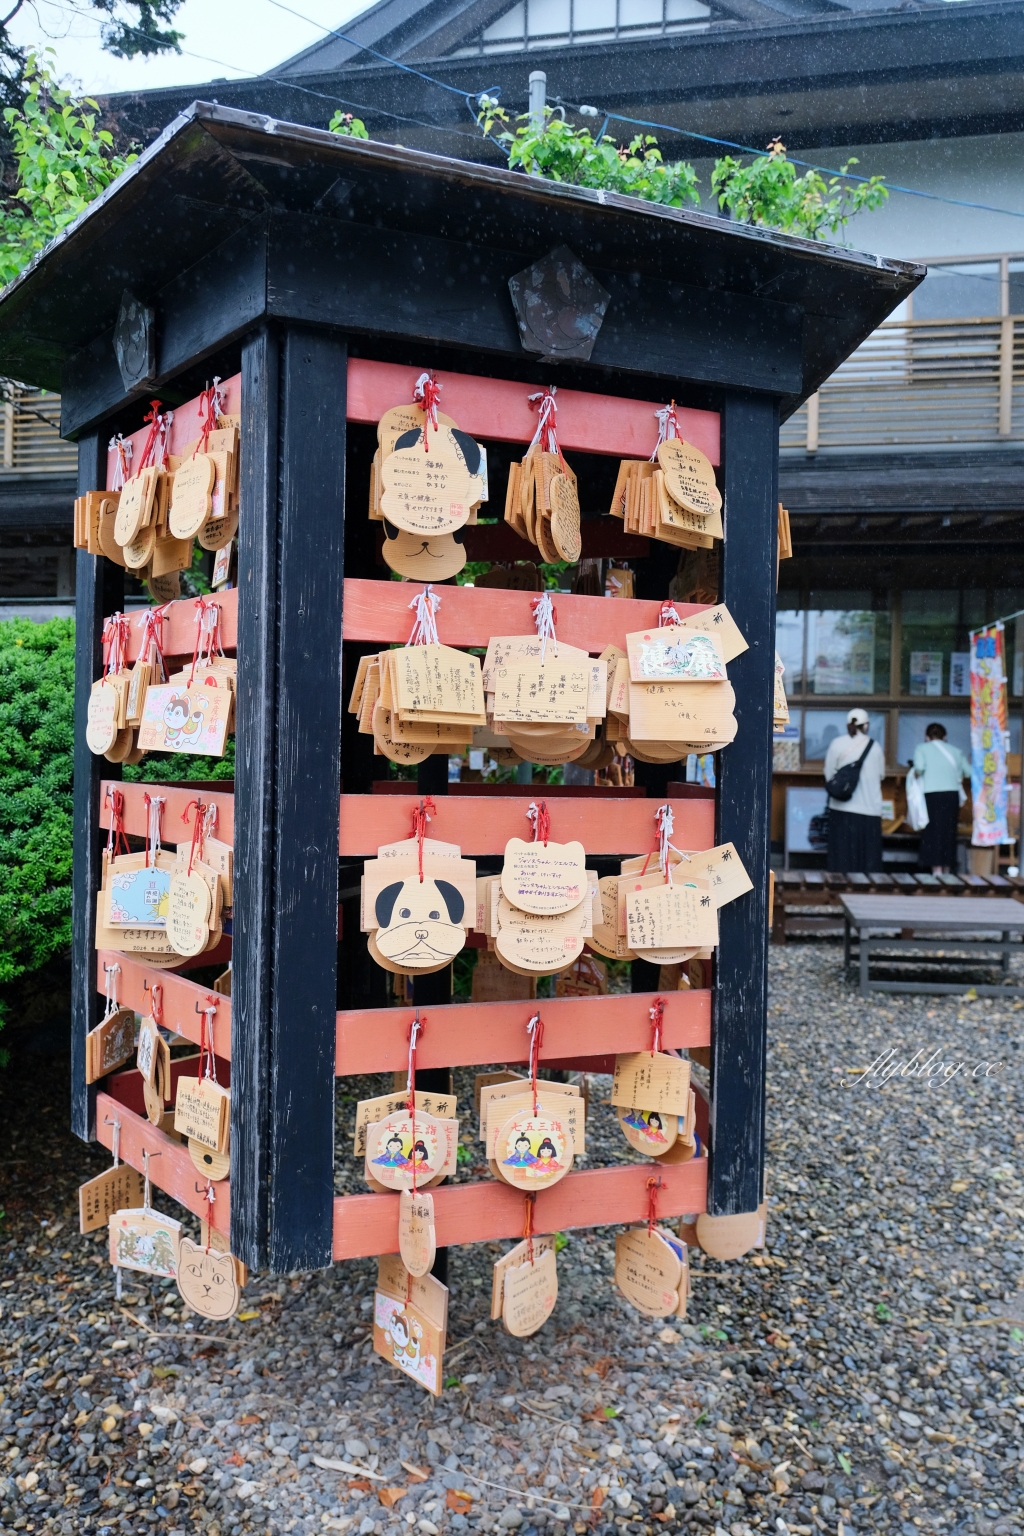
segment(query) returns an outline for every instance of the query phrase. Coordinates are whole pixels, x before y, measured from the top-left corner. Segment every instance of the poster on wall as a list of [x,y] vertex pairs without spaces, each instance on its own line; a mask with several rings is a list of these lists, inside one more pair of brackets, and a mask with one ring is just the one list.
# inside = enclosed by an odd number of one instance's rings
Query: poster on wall
[[814,660],[814,690],[816,694],[869,694],[874,692],[875,616],[873,612],[826,610],[812,614],[813,623],[812,640]]
[[910,696],[938,697],[942,695],[943,665],[943,652],[912,651],[910,655]]
[[968,697],[970,693],[970,667],[971,659],[970,652],[951,652],[950,659],[949,694],[953,697]]
[[972,845],[989,848],[1008,841],[1007,730],[1007,708],[1003,625],[997,624],[972,634],[970,672],[973,823]]

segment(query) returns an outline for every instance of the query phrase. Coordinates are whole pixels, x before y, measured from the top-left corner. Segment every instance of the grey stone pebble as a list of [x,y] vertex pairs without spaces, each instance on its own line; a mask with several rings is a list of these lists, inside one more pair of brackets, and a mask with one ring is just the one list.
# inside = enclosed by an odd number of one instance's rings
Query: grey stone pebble
[[[436,1403],[366,1350],[375,1264],[363,1260],[322,1273],[252,1281],[244,1296],[256,1319],[211,1326],[183,1312],[174,1287],[128,1275],[118,1304],[101,1236],[78,1237],[76,1186],[109,1160],[67,1136],[63,1069],[20,1076],[18,1054],[0,1081],[5,1222],[1,1234],[0,1319],[0,1529],[79,1536],[147,1531],[230,1536],[520,1530],[566,1536],[578,1522],[602,1536],[690,1531],[749,1536],[757,1532],[832,1530],[1020,1536],[1024,1486],[1024,1298],[1021,1059],[1024,1012],[1008,999],[860,996],[842,980],[838,948],[808,944],[772,951],[768,1108],[770,1212],[767,1251],[724,1265],[691,1251],[694,1297],[672,1340],[617,1299],[610,1283],[614,1231],[573,1232],[559,1259],[561,1299],[553,1319],[531,1340],[515,1341],[489,1320],[490,1265],[505,1245],[480,1244],[451,1253],[450,1386]],[[1002,1070],[945,1086],[904,1075],[876,1088],[858,1072],[892,1047],[901,1060],[938,1049],[944,1059],[989,1060]],[[594,1080],[587,1166],[635,1161],[602,1102],[608,1081]],[[354,1100],[388,1086],[374,1077],[339,1092],[339,1188],[359,1188],[358,1171],[347,1154]],[[349,1461],[385,1479],[360,1478],[316,1466],[316,1459]],[[460,1105],[471,1102],[472,1073],[458,1073]],[[380,1486],[406,1490],[391,1509],[377,1497]]]

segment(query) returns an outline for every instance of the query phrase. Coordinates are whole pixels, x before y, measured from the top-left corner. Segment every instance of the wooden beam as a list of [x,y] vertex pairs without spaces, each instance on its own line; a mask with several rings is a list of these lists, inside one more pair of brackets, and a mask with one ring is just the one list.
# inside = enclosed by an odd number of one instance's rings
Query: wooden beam
[[[264,331],[247,344],[242,370],[247,442],[267,445],[255,453],[243,491],[240,556],[239,650],[245,660],[239,683],[236,785],[245,812],[236,829],[233,1065],[240,1081],[231,1106],[241,1119],[265,1103],[265,1120],[244,1125],[246,1200],[245,1226],[258,1206],[252,1179],[261,1165],[267,1181],[265,1264],[247,1257],[260,1243],[248,1230],[242,1261],[277,1272],[321,1267],[330,1262],[333,1189],[334,1077],[338,903],[337,863],[340,770],[342,609],[344,533],[346,344],[333,335],[291,327],[278,338]],[[276,416],[269,396],[276,367]]]
[[[267,316],[373,336],[400,338],[402,345],[442,345],[521,361],[524,355],[508,288],[508,279],[546,251],[505,249],[418,232],[369,227],[310,214],[272,213],[270,220],[267,290]],[[718,288],[710,302],[707,289],[646,274],[642,277],[603,269],[598,254],[576,246],[578,253],[611,296],[589,366],[642,377],[648,390],[655,379],[677,380],[684,368],[688,384],[751,389],[799,395],[803,387],[803,310],[798,306]]]
[[[619,798],[610,790],[605,797],[551,799],[551,837],[560,843],[579,839],[590,856],[643,854],[654,847],[657,801]],[[439,798],[431,821],[430,837],[458,843],[467,857],[502,854],[510,837],[531,837],[526,803],[522,798],[497,796]],[[416,802],[414,787],[410,795],[342,795],[339,849],[343,857],[373,857],[381,844],[410,836],[410,815]],[[685,850],[703,850],[714,846],[714,802],[706,800],[672,799],[676,845]]]
[[[526,1061],[528,1057],[527,1021],[540,1009],[544,1024],[544,1062],[560,1058],[588,1058],[649,1049],[651,1040],[650,1008],[655,994],[627,994],[588,998],[554,998],[537,1003],[505,1002],[438,1005],[426,1009],[424,1027],[417,1044],[417,1062],[420,1069]],[[413,1011],[407,1008],[345,1010],[337,1014],[336,1074],[340,1076],[404,1070],[408,1054],[408,1034]],[[710,991],[695,989],[664,994],[663,1044],[669,1049],[710,1045]]]
[[205,1185],[180,1139],[166,1134],[107,1093],[97,1094],[96,1111],[96,1139],[105,1147],[112,1150],[114,1119],[120,1123],[119,1153],[121,1161],[143,1172],[143,1150],[150,1152],[149,1172],[152,1185],[182,1205],[194,1215],[210,1220],[215,1229],[227,1236],[230,1222],[230,1180],[219,1181],[214,1187],[216,1199],[211,1207],[205,1195]]
[[734,842],[754,889],[721,909],[719,959],[715,965],[710,1127],[712,1145],[708,1208],[714,1215],[754,1211],[760,1202],[763,1184],[768,942],[769,936],[768,892],[771,801],[777,512],[778,412],[773,402],[751,396],[729,396],[723,412],[726,538],[720,549],[720,598],[740,620],[749,648],[729,666],[739,730],[733,744],[716,758],[718,783],[715,843]]
[[[666,403],[557,388],[557,432],[561,448],[622,457],[648,458],[657,442],[657,423],[654,413]],[[480,438],[528,444],[536,431],[537,415],[528,398],[538,387],[516,381],[437,370],[435,377],[442,387],[441,410],[458,422],[460,428]],[[347,416],[352,421],[376,424],[387,409],[411,402],[413,385],[423,369],[353,357],[349,362]],[[680,434],[707,454],[714,466],[719,464],[720,437],[718,412],[677,408]]]
[[[662,1180],[657,1207],[661,1219],[696,1213],[706,1209],[707,1159],[700,1157],[679,1165],[656,1167],[649,1163],[572,1172],[553,1187],[537,1194],[532,1223],[538,1234],[596,1226],[646,1221],[648,1214],[648,1179],[654,1171]],[[437,1247],[522,1237],[524,1218],[524,1194],[496,1178],[468,1184],[445,1185],[433,1190]],[[398,1252],[398,1195],[369,1193],[334,1199],[334,1261]]]
[[[472,587],[445,587],[440,590],[441,604],[436,618],[441,642],[454,646],[486,646],[492,634],[535,634],[532,603],[535,593]],[[559,594],[555,604],[558,639],[596,654],[612,642],[624,649],[626,633],[657,624],[661,602],[632,599],[608,599],[602,596]],[[351,579],[346,581],[344,640],[407,643],[414,621],[409,605],[424,588],[419,583]],[[682,617],[702,611],[706,605],[676,603],[676,608]]]
[[[99,1019],[99,1001],[94,980],[95,894],[101,883],[100,805],[102,780],[120,781],[120,769],[90,751],[85,738],[90,690],[102,673],[101,635],[105,616],[122,608],[124,596],[124,570],[106,559],[79,550],[76,554],[76,612],[74,730],[72,925],[71,1085],[71,1126],[74,1134],[88,1141],[95,1133],[95,1089],[85,1082],[86,1035]],[[80,442],[78,452],[78,490],[81,495],[99,484],[107,447],[100,434],[90,434]]]
[[[105,794],[108,784],[117,786],[124,796],[124,831],[130,835],[145,837],[147,832],[147,811],[144,801],[146,793],[162,797],[165,802],[161,817],[161,839],[164,844],[173,845],[191,840],[194,812],[190,811],[188,824],[182,819],[187,808],[199,797],[205,804],[216,804],[218,815],[216,837],[230,845],[234,840],[234,794],[229,791],[198,789],[187,781],[179,783],[130,783],[105,777],[98,785],[99,826],[106,830],[110,826],[112,811]],[[105,759],[99,759],[108,775],[111,770]]]
[[[176,398],[175,377],[243,335],[266,310],[266,235],[262,220],[252,219],[178,274],[153,297],[158,317],[157,375],[153,383],[125,391],[113,346],[113,329],[104,331],[67,359],[61,373],[61,436],[74,437],[135,401],[140,411],[150,399],[166,393],[172,405]],[[172,226],[164,225],[164,238],[173,239]]]
[[118,981],[118,1001],[141,1015],[146,1015],[152,1012],[152,987],[156,983],[162,986],[163,1025],[196,1044],[201,1044],[202,1010],[210,1001],[217,1001],[217,1010],[213,1020],[213,1050],[218,1059],[231,1060],[231,999],[187,980],[174,972],[148,966],[126,954],[111,950],[99,950],[96,960],[96,987],[102,989],[104,982],[103,964],[120,964],[121,971]]
[[247,810],[234,837],[233,900],[232,1050],[235,1085],[231,1108],[232,1169],[236,1194],[231,1231],[231,1251],[251,1269],[265,1269],[268,1255],[270,1098],[268,1033],[272,991],[274,869],[273,824],[275,765],[276,610],[279,351],[277,337],[265,326],[245,339],[242,356],[242,440],[248,446],[240,461],[240,499],[247,513],[239,522],[239,588],[235,593],[239,635],[246,661],[237,678],[236,782]]

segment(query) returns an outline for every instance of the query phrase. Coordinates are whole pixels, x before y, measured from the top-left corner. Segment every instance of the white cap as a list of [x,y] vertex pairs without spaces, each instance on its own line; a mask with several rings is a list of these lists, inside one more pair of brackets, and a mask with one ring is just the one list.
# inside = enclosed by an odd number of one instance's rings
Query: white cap
[[862,708],[853,708],[847,713],[847,724],[868,725],[869,721],[868,713]]

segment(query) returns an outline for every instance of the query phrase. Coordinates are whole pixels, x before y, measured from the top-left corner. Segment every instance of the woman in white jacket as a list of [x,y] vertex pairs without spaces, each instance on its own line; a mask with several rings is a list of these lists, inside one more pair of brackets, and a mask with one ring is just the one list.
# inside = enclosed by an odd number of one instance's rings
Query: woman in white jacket
[[957,859],[956,845],[959,808],[966,798],[962,788],[962,780],[970,777],[970,768],[960,750],[946,743],[946,729],[935,721],[926,728],[926,741],[916,748],[913,761],[913,771],[921,781],[928,812],[928,822],[921,833],[919,864],[935,874],[955,871]]

